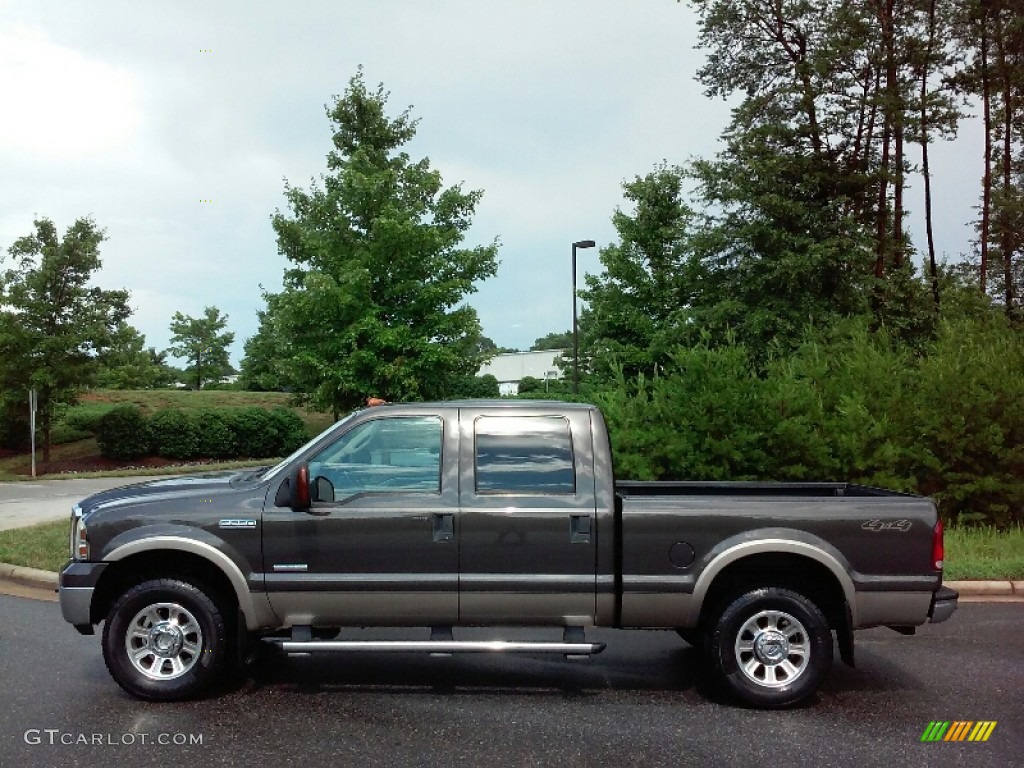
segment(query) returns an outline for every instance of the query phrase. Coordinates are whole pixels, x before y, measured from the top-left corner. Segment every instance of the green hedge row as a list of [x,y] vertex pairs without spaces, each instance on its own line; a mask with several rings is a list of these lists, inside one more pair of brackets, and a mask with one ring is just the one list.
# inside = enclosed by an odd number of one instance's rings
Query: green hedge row
[[97,427],[97,439],[103,456],[119,460],[129,460],[151,455],[180,460],[202,458],[228,459],[241,458],[264,458],[284,455],[294,450],[308,438],[305,426],[295,411],[280,407],[269,410],[256,407],[207,409],[192,411],[162,409],[148,418],[134,405],[123,405],[114,408],[100,418]]
[[679,348],[658,376],[614,383],[594,396],[608,420],[619,478],[678,480],[848,481],[934,496],[947,522],[982,522],[1004,527],[1024,522],[1024,342],[1020,330],[996,318],[990,322],[946,322],[926,349],[915,351],[897,345],[882,331],[871,333],[863,324],[805,342],[796,352],[759,367],[752,352],[742,346]]

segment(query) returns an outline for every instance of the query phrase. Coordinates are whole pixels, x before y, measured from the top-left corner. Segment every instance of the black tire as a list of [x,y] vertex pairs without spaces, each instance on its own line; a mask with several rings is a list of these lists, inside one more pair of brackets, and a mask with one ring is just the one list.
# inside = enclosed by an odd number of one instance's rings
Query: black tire
[[746,704],[759,708],[772,709],[793,706],[811,696],[818,688],[830,669],[833,658],[832,635],[825,616],[813,602],[797,592],[777,587],[750,590],[730,602],[713,621],[710,642],[710,656],[717,676],[727,689]]
[[106,619],[102,642],[105,663],[114,680],[127,692],[139,698],[154,701],[171,701],[194,697],[201,693],[224,673],[232,656],[229,641],[228,622],[215,594],[201,585],[173,579],[157,579],[141,583],[131,588],[115,601]]

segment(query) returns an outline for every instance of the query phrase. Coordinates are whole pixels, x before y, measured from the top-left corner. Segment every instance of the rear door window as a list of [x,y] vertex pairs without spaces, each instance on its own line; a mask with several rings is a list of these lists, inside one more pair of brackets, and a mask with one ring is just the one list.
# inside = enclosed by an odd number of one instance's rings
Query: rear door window
[[475,420],[475,489],[477,494],[573,495],[576,491],[573,449],[569,421],[561,416],[499,417],[483,416]]

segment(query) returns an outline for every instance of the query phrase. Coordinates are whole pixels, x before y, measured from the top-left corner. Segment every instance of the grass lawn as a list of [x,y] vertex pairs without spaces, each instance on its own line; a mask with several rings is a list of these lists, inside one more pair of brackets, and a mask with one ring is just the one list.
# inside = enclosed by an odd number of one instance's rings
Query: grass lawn
[[[943,577],[947,580],[982,579],[1024,579],[1024,528],[1018,527],[1001,533],[989,528],[954,528],[946,530],[946,566]],[[0,562],[57,571],[68,558],[68,521],[61,521],[0,532]]]
[[0,531],[0,562],[52,571],[57,571],[69,559],[69,522],[65,520],[17,529]]
[[950,528],[945,531],[945,543],[946,563],[943,576],[949,580],[974,579],[1007,579],[1024,580],[1024,527],[1017,526],[1001,533],[988,525],[968,528]]

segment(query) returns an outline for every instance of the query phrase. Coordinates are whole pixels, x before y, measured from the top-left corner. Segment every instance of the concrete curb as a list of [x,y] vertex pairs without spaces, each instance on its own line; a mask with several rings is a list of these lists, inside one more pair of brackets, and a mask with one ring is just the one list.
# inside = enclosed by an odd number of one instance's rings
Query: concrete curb
[[[1024,581],[994,580],[966,580],[962,581],[948,581],[943,584],[957,591],[961,597],[990,597],[1011,596],[1024,599]],[[9,581],[26,586],[44,589],[55,589],[58,584],[58,573],[4,563],[0,563],[0,581]]]
[[963,581],[952,581],[944,582],[944,586],[957,590],[961,596],[982,597],[1007,596],[1016,596],[1024,598],[1024,581],[992,580],[967,580]]
[[0,563],[0,581],[7,581],[26,586],[44,589],[56,589],[58,585],[58,574],[50,571],[4,563]]

